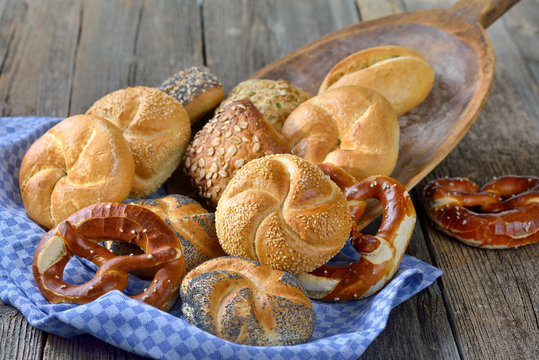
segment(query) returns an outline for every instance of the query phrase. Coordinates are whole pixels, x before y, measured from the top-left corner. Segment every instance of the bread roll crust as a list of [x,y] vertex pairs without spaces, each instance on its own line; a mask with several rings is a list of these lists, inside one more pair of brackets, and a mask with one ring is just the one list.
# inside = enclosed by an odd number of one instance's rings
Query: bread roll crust
[[371,175],[389,175],[395,166],[397,161],[399,146],[400,130],[397,118],[394,111],[389,103],[382,95],[371,89],[355,86],[348,86],[332,89],[307,101],[298,107],[288,118],[283,127],[282,132],[291,144],[292,153],[316,164],[326,162],[339,166],[348,172],[358,180],[365,178]]
[[201,119],[204,115],[212,110],[223,100],[224,92],[222,85],[214,74],[210,73],[209,69],[203,66],[194,66],[181,71],[162,83],[159,89],[178,100],[182,104],[189,115],[190,121],[193,123]]
[[187,151],[187,156],[184,164],[186,172],[194,186],[196,186],[202,198],[206,198],[209,205],[215,207],[222,193],[237,170],[253,159],[276,153],[290,153],[290,148],[288,143],[281,134],[277,133],[264,119],[262,115],[249,100],[245,99],[231,103],[213,118],[196,134]]
[[116,91],[107,95],[99,100],[89,109],[87,113],[110,121],[120,128],[132,152],[135,162],[135,176],[132,189],[129,196],[133,198],[143,198],[154,192],[172,173],[179,165],[185,153],[191,134],[191,127],[188,115],[182,105],[172,97],[157,89],[153,88],[137,86]]
[[135,166],[131,152],[119,129],[108,121],[88,115],[77,115],[65,119],[49,130],[32,144],[26,153],[22,161],[19,174],[19,182],[23,203],[29,217],[40,225],[48,229],[53,227],[72,213],[94,203],[106,201],[115,202],[123,202],[128,195],[132,185]]
[[382,94],[391,104],[398,116],[403,115],[420,104],[429,94],[433,86],[435,74],[433,68],[421,55],[410,49],[399,46],[382,46],[363,50],[349,56],[334,66],[326,76],[319,89],[319,95],[330,89],[345,86],[354,85],[367,87],[375,90]]
[[325,263],[341,249],[348,237],[351,227],[351,216],[349,207],[343,194],[335,184],[316,166],[294,155],[270,155],[252,161],[238,171],[227,187],[220,200],[216,212],[216,229],[220,244],[226,253],[230,255],[250,258],[276,269],[298,274],[311,271]]
[[269,268],[251,260],[235,257],[221,257],[207,261],[187,274],[182,283],[180,290],[182,302],[182,311],[189,322],[202,329],[226,340],[245,345],[260,346],[292,345],[307,342],[313,333],[316,320],[311,301],[307,297],[298,281],[288,273]]
[[305,101],[312,97],[310,94],[299,88],[284,80],[254,79],[250,79],[242,82],[232,89],[225,99],[216,110],[216,113],[220,111],[231,102],[244,99],[249,99],[262,114],[265,120],[278,131],[280,131],[284,122],[290,113],[298,106]]

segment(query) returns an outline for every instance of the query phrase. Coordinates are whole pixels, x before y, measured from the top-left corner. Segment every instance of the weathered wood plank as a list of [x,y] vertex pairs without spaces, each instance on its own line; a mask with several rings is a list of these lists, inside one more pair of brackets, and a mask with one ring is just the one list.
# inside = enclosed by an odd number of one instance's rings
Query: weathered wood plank
[[146,359],[145,357],[141,357],[131,353],[122,350],[104,342],[90,335],[82,335],[71,339],[67,339],[54,335],[50,335],[43,352],[43,360],[72,360],[76,359],[115,360],[125,360],[129,359],[138,360]]
[[[79,16],[79,6],[77,1],[54,0],[47,3],[33,0],[23,4],[23,8],[17,11],[16,23],[10,37],[9,45],[5,50],[7,54],[2,64],[0,79],[0,110],[3,115],[38,115],[63,116],[67,114],[73,58],[73,53],[77,39]],[[6,6],[10,8],[20,6],[20,2],[8,2]],[[59,13],[54,9],[63,9]],[[5,29],[9,32],[9,24]]]
[[203,62],[201,29],[199,8],[194,0],[146,2],[136,0],[128,2],[118,1],[85,1],[82,10],[82,26],[75,64],[75,69],[70,114],[83,113],[97,100],[110,92],[134,85],[156,86],[176,72],[186,67]]
[[24,360],[29,359],[40,359],[42,355],[42,346],[47,336],[47,334],[32,327],[26,320],[18,310],[10,306],[6,305],[0,299],[0,339],[3,339],[0,349],[0,359]]
[[[429,237],[432,257],[445,273],[441,281],[447,301],[447,305],[461,354],[465,358],[505,359],[510,358],[529,359],[536,358],[539,353],[539,333],[537,321],[538,305],[539,273],[536,262],[539,255],[539,247],[533,246],[504,251],[494,251],[475,249],[462,244],[432,229],[423,215],[421,220]],[[499,20],[489,28],[488,34],[493,40],[495,52],[507,53],[502,57],[498,55],[493,88],[488,101],[479,118],[462,141],[446,159],[415,189],[420,190],[427,181],[444,176],[465,176],[483,184],[493,177],[508,174],[538,174],[539,135],[535,129],[535,122],[530,117],[511,80],[534,77],[526,72],[529,67],[518,67],[526,61],[510,43],[510,35]],[[454,1],[441,1],[436,4],[427,1],[405,0],[408,11],[423,7],[449,7]],[[517,4],[506,16],[522,5]],[[523,86],[525,92],[530,96],[529,89]]]
[[327,33],[358,21],[357,13],[353,0],[325,1],[321,0],[311,1],[296,1],[274,0],[255,1],[236,0],[228,1],[225,7],[220,0],[205,0],[203,6],[205,46],[208,66],[213,70],[223,83],[226,92],[252,73],[272,61],[303,45],[316,39]]
[[539,1],[535,0],[523,0],[513,7],[501,20],[495,23],[487,30],[497,54],[506,67],[510,77],[518,92],[531,119],[535,120],[539,129],[539,39]]

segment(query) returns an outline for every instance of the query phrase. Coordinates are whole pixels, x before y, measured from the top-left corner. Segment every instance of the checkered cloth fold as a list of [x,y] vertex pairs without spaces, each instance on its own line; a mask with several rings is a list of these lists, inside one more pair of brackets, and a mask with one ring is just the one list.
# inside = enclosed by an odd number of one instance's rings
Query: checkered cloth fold
[[[0,235],[0,296],[4,302],[17,308],[34,327],[64,337],[71,337],[84,333],[88,333],[113,345],[137,354],[154,358],[167,359],[183,358],[190,359],[249,359],[354,359],[360,356],[367,347],[384,328],[391,309],[433,283],[442,271],[406,254],[394,278],[382,291],[367,299],[342,303],[313,302],[317,317],[317,324],[313,335],[308,343],[294,346],[257,347],[239,345],[222,340],[187,323],[182,314],[178,303],[168,314],[127,297],[141,291],[148,283],[132,277],[125,293],[113,291],[86,305],[60,304],[50,304],[39,292],[34,282],[31,270],[33,251],[45,231],[28,218],[22,203],[18,183],[18,173],[21,160],[29,146],[40,136],[61,119],[46,117],[13,117],[0,119]],[[65,269],[64,278],[68,283],[83,283],[95,275],[95,266],[83,259],[73,258]],[[341,260],[358,256],[348,244],[339,255]]]

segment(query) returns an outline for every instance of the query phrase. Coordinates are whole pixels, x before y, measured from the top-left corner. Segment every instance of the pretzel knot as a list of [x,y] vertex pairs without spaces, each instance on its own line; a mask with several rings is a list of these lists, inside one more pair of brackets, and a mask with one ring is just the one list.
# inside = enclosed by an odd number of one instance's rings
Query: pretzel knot
[[[179,286],[186,272],[183,252],[178,238],[170,227],[155,213],[138,205],[113,203],[99,203],[87,207],[73,214],[49,231],[40,241],[34,254],[32,267],[35,281],[42,294],[52,303],[70,303],[85,304],[112,290],[124,290],[128,283],[128,273],[137,270],[154,268],[156,272],[152,282],[143,293],[131,297],[167,312],[175,303],[179,294]],[[65,267],[73,255],[88,259],[99,267],[95,275],[90,281],[77,285],[68,284],[62,280]],[[104,240],[116,240],[129,243],[133,242],[143,250],[145,254],[118,256],[98,244]]]
[[387,284],[396,272],[411,237],[415,223],[416,217],[414,206],[408,193],[404,187],[394,179],[384,176],[372,176],[356,183],[354,179],[340,168],[325,163],[318,166],[343,190],[350,206],[354,223],[364,213],[367,198],[377,198],[383,205],[383,216],[382,223],[376,235],[363,235],[353,226],[350,237],[351,244],[362,256],[357,262],[343,266],[323,265],[311,273],[299,275],[300,281],[311,298],[327,301],[344,301],[368,297],[378,291]]
[[439,229],[449,235],[471,246],[493,249],[500,249],[516,247],[539,242],[539,178],[532,176],[517,176],[509,175],[494,179],[482,187],[466,178],[445,178],[432,181],[424,188],[423,197],[428,216]]

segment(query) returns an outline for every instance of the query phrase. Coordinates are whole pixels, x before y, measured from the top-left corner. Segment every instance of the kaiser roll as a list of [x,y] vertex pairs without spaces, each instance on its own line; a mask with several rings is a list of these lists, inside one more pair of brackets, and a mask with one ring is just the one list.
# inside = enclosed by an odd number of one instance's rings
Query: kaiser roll
[[371,175],[389,175],[395,166],[398,155],[400,130],[398,121],[394,111],[388,101],[381,95],[375,91],[367,88],[355,86],[346,86],[332,89],[307,101],[298,107],[287,119],[282,130],[283,135],[288,139],[292,148],[292,153],[302,157],[316,164],[327,162],[343,168],[358,180],[365,178]]
[[319,94],[337,87],[352,85],[364,86],[375,90],[382,94],[391,104],[398,116],[406,113],[421,103],[427,96],[431,90],[434,82],[434,70],[426,60],[413,50],[399,46],[382,46],[363,50],[347,57],[334,66],[326,76],[319,90]]
[[120,130],[110,122],[90,115],[76,115],[62,121],[49,130],[32,144],[25,154],[20,167],[19,182],[23,202],[29,217],[43,227],[50,229],[74,212],[97,202],[123,202],[129,194],[133,181],[135,166],[130,150]]
[[316,320],[311,301],[307,297],[297,279],[285,272],[272,269],[253,261],[235,257],[221,257],[207,261],[187,274],[182,283],[180,290],[183,314],[188,321],[201,329],[226,340],[245,345],[262,346],[292,345],[307,342],[314,330]]
[[109,120],[121,129],[133,154],[136,166],[133,187],[129,196],[133,198],[142,198],[148,196],[164,183],[180,163],[190,140],[191,126],[187,112],[178,101],[158,89],[138,86],[116,91],[107,95],[99,100],[88,110],[88,114]]
[[216,229],[220,244],[227,254],[256,260],[275,269],[286,271],[295,275],[311,271],[324,264],[341,249],[348,237],[351,227],[351,213],[343,193],[318,167],[305,160],[290,154],[268,156],[251,161],[238,171],[231,180],[219,201],[216,212]]

